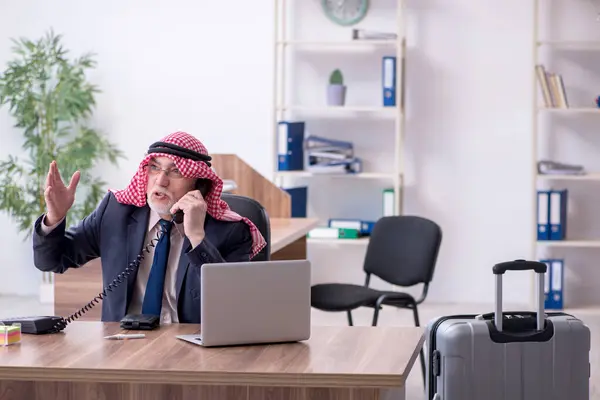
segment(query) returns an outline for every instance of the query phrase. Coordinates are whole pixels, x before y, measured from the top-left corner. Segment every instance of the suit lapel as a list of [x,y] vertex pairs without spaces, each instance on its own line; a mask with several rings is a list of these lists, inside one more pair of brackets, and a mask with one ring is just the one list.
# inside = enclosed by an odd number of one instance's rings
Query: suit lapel
[[[148,254],[143,249],[145,245],[144,242],[148,228],[149,211],[149,207],[142,207],[136,209],[130,216],[128,225],[127,246],[127,258],[126,262],[128,267],[142,252],[147,258]],[[130,301],[136,279],[139,265],[134,268],[127,280],[127,291],[126,296],[127,300],[127,304],[124,304],[125,308],[124,313]]]
[[183,281],[189,266],[189,261],[187,256],[185,253],[190,249],[191,245],[189,240],[186,235],[184,238],[182,247],[180,255],[176,278],[176,287],[177,299],[179,299],[181,290],[182,289]]

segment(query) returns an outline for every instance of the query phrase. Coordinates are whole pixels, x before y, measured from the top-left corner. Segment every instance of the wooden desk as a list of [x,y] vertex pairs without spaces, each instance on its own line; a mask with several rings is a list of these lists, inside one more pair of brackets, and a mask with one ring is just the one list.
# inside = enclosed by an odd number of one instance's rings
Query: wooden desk
[[[54,315],[67,316],[78,310],[90,301],[102,291],[102,278],[100,260],[96,259],[77,269],[71,269],[63,274],[54,274]],[[271,218],[271,256],[273,260],[292,259],[306,259],[306,234],[318,224],[318,220],[310,218]],[[101,315],[101,307],[98,305],[85,313],[80,319],[98,321]]]
[[306,234],[312,229],[318,225],[318,220],[311,218],[270,218],[271,230],[271,258],[275,260],[288,259],[306,259]]
[[291,344],[204,348],[176,339],[174,335],[194,333],[200,329],[198,325],[179,324],[165,325],[158,330],[146,332],[147,338],[119,341],[106,340],[102,337],[121,332],[117,323],[74,322],[60,334],[36,336],[25,335],[21,344],[0,348],[0,398],[4,400],[22,399],[33,400],[75,399],[146,400],[228,399],[243,400],[316,400],[343,399],[364,400],[405,398],[405,381],[414,364],[424,340],[423,328],[403,327],[313,327],[312,336],[308,341]]

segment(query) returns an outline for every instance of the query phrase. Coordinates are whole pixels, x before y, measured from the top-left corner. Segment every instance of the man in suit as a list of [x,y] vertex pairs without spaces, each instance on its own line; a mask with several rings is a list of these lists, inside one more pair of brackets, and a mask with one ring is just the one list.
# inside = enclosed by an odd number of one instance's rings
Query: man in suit
[[[67,187],[63,182],[55,162],[51,163],[47,177],[45,193],[47,212],[35,221],[33,232],[34,263],[39,270],[65,274],[70,268],[77,268],[95,258],[101,257],[104,289],[102,307],[102,321],[119,321],[127,314],[153,314],[161,317],[161,323],[200,323],[200,267],[206,263],[249,261],[267,244],[253,222],[233,212],[221,198],[223,182],[212,169],[208,152],[199,140],[185,132],[176,132],[151,145],[128,186],[124,190],[109,191],[94,211],[75,226],[66,229],[65,217],[72,206],[80,174],[75,171]],[[183,223],[178,223],[172,218],[178,211],[183,213]],[[143,254],[139,267],[131,263]],[[96,298],[88,304],[97,303],[100,299]]]

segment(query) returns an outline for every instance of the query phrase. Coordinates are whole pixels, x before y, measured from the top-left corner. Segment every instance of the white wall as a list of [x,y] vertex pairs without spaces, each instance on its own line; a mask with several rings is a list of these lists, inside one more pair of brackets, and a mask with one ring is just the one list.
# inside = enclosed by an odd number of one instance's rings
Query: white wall
[[[407,208],[413,212],[427,216],[439,222],[445,232],[439,267],[432,286],[431,299],[454,302],[491,302],[494,298],[494,280],[490,269],[496,262],[530,257],[532,235],[531,224],[531,153],[530,140],[531,118],[532,12],[529,0],[496,1],[411,1],[415,8],[412,20],[415,26],[408,57],[409,90],[408,152],[409,164],[407,198]],[[508,274],[505,278],[505,302],[525,302],[529,300],[529,274]]]
[[[65,35],[65,43],[75,56],[88,51],[97,53],[98,68],[90,77],[104,92],[98,96],[98,108],[93,122],[127,153],[128,158],[119,169],[108,167],[102,171],[112,187],[120,188],[127,184],[148,145],[162,136],[177,130],[184,130],[199,137],[211,152],[229,152],[238,154],[262,173],[269,174],[271,170],[271,76],[273,12],[270,2],[211,2],[198,2],[183,0],[168,3],[156,0],[141,4],[113,0],[93,3],[65,0],[50,3],[32,0],[18,2],[0,1],[0,67],[11,58],[9,37],[25,36],[36,39],[50,27]],[[7,228],[0,235],[3,249],[16,249],[0,252],[0,275],[12,278],[0,280],[0,293],[36,293],[38,274],[32,265],[31,246],[17,238],[13,229]],[[19,148],[21,135],[10,128],[13,122],[7,118],[6,110],[2,110],[0,117],[1,157]],[[7,220],[2,214],[0,224]]]
[[[531,140],[533,79],[532,31],[533,27],[532,2],[520,0],[409,0],[407,79],[406,174],[405,212],[435,219],[443,228],[444,238],[437,271],[429,294],[431,301],[462,302],[489,302],[493,300],[493,279],[490,270],[495,262],[531,256],[533,235],[532,158]],[[120,169],[108,168],[104,171],[113,187],[125,186],[147,144],[170,131],[182,129],[199,136],[211,152],[235,152],[270,178],[273,160],[271,139],[273,2],[195,2],[180,0],[170,4],[153,0],[140,6],[110,0],[93,4],[64,0],[50,5],[40,1],[0,2],[0,66],[10,59],[8,36],[38,37],[50,26],[65,35],[67,45],[75,53],[91,50],[98,54],[99,67],[91,78],[103,88],[94,122],[130,156]],[[337,179],[349,193],[334,193],[327,180],[311,184],[311,214],[353,212],[367,218],[377,215],[378,190],[387,183]],[[297,58],[304,68],[301,99],[315,102],[324,101],[324,84],[332,67],[348,68],[350,78],[379,65],[380,53],[368,55],[304,55]],[[315,266],[315,281],[340,280],[363,283],[361,264],[365,249],[358,246],[327,247],[315,244],[308,253]],[[20,243],[10,228],[0,233],[3,247],[19,251],[0,253],[0,273],[11,271],[11,280],[0,280],[0,293],[34,293],[37,289],[29,244]],[[297,12],[305,19],[294,31],[305,39],[346,34],[322,17],[317,0],[309,0]],[[389,121],[378,121],[374,126],[355,120],[359,127],[349,131],[358,148],[373,154],[383,141],[392,140]],[[529,301],[529,274],[509,274],[504,298],[508,303]],[[20,137],[5,114],[0,112],[1,157],[18,148]],[[381,29],[380,20],[393,0],[372,1],[372,10],[360,27]],[[315,132],[331,131],[334,127],[343,133],[343,121],[312,123]],[[594,22],[595,14],[584,0],[575,2],[585,16]],[[348,104],[379,101],[376,91],[373,97],[349,97]],[[598,37],[596,24],[579,33]],[[369,165],[370,169],[385,168],[385,160]],[[573,18],[563,26],[581,26]],[[346,207],[332,201],[342,197]],[[318,28],[306,27],[313,21]],[[369,136],[360,137],[369,128]]]
[[[405,165],[406,181],[405,212],[432,218],[442,226],[444,237],[438,265],[429,295],[432,301],[469,302],[490,302],[494,300],[491,267],[495,262],[530,256],[532,235],[531,224],[531,147],[530,143],[532,80],[532,22],[531,3],[521,0],[497,2],[487,1],[445,1],[408,1],[407,110]],[[381,57],[385,51],[335,57],[298,54],[297,59],[304,69],[301,86],[312,88],[305,80],[317,74],[317,68],[325,74],[339,63],[358,84],[348,83],[351,92],[365,91],[362,78],[375,70],[371,88],[379,88],[378,76]],[[332,213],[338,216],[350,210],[366,218],[380,211],[378,187],[386,186],[386,182],[367,184],[361,181],[346,181],[339,179],[350,192],[343,196],[343,205],[338,207],[333,196],[317,201],[314,207],[323,211],[327,202]],[[340,245],[333,249],[338,257],[315,269],[316,281],[327,281],[344,276],[356,283],[364,281],[359,266],[365,250],[358,246]],[[377,147],[389,161],[392,123],[383,120],[372,126],[359,120],[359,129],[351,129],[353,139],[362,145],[365,152]],[[366,28],[385,30],[394,20],[393,0],[373,2],[373,10],[361,26]],[[529,274],[508,274],[505,296],[506,302],[525,302],[529,300]],[[377,90],[349,100],[349,104],[380,104]],[[333,248],[323,245],[313,245],[310,256],[324,261]],[[312,97],[308,89],[300,90],[299,101],[324,101],[320,87]],[[317,11],[314,19],[328,28],[328,38],[343,35],[321,18],[313,2],[308,2]],[[296,31],[310,39],[325,36],[320,32],[312,31],[303,24]],[[315,130],[340,137],[347,135],[347,131],[334,132],[330,127],[313,124]],[[315,197],[332,181],[310,187]],[[379,172],[386,161],[370,167]],[[506,29],[506,20],[511,20],[511,29]],[[374,195],[361,194],[370,190]]]

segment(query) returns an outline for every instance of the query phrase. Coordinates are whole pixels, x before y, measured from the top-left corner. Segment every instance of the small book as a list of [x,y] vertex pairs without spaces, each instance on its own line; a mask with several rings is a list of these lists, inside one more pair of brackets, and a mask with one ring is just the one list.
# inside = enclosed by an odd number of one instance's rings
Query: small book
[[356,239],[360,237],[360,231],[357,229],[344,228],[324,227],[316,227],[307,233],[308,238],[329,239]]

